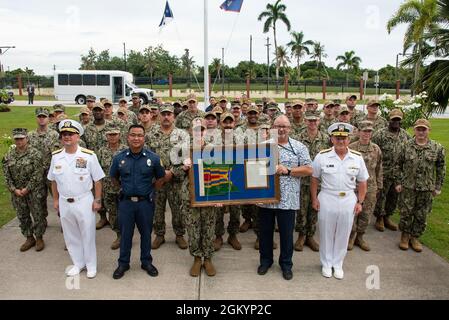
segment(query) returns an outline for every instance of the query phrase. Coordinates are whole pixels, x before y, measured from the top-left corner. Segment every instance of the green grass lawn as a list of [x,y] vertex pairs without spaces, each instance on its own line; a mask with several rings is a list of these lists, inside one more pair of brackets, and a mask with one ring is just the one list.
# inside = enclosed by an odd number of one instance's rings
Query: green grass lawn
[[[441,196],[435,198],[433,206],[433,211],[428,218],[428,226],[426,231],[422,238],[423,243],[437,253],[449,261],[449,234],[448,230],[449,220],[449,179],[445,179]],[[33,130],[36,125],[33,107],[11,107],[12,112],[0,113],[0,139],[5,134],[9,136],[13,128],[18,127],[24,127]],[[12,208],[10,200],[10,194],[5,187],[3,173],[0,173],[0,226],[2,226],[15,217],[15,213]],[[446,160],[449,161],[449,119],[436,119],[432,121],[433,130],[430,137],[440,142],[446,149]],[[2,158],[7,149],[2,139],[0,146],[0,155]],[[67,108],[66,110],[71,117],[78,112],[78,108]],[[396,222],[399,214],[395,214]],[[399,240],[399,232],[398,234],[398,242]],[[449,168],[449,163],[446,167]]]
[[[35,101],[56,101],[55,97],[52,95],[35,95],[34,100]],[[16,101],[24,101],[28,102],[28,96],[25,94],[21,96],[17,95],[14,96],[14,97]]]

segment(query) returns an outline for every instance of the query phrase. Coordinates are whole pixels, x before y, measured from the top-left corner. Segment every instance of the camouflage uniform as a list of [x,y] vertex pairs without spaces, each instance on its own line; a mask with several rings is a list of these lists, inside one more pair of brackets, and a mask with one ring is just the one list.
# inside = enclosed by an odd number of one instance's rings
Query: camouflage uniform
[[170,134],[166,134],[162,132],[160,125],[155,125],[152,130],[151,134],[148,139],[147,145],[151,150],[159,155],[161,160],[161,165],[167,170],[171,170],[174,174],[172,180],[164,185],[162,188],[156,191],[156,203],[153,227],[154,233],[158,236],[165,236],[165,215],[166,203],[168,199],[172,214],[172,225],[176,236],[183,236],[185,233],[185,218],[181,210],[181,196],[182,183],[185,175],[181,172],[173,170],[173,163],[170,154],[174,147],[179,146],[189,141],[189,135],[183,130],[174,127]]
[[92,122],[86,128],[82,137],[81,136],[82,140],[86,143],[86,148],[92,150],[96,153],[98,153],[99,149],[107,145],[107,140],[105,132],[107,124],[113,120],[105,120],[105,124],[99,127]]
[[[50,165],[52,154],[52,152],[60,148],[59,138],[59,134],[55,131],[51,129],[47,129],[47,131],[43,132],[33,131],[29,133],[28,138],[30,146],[36,149],[41,152],[41,156],[43,169],[43,179],[42,181],[44,185],[42,189],[42,198],[47,200],[48,191],[51,185],[47,180],[47,176]],[[48,215],[47,201],[44,201],[43,206],[45,217],[49,216]]]
[[396,166],[397,178],[396,185],[402,185],[402,191],[399,197],[400,218],[399,229],[415,238],[419,238],[425,232],[427,215],[432,211],[432,191],[441,189],[444,181],[446,169],[445,164],[445,149],[438,143],[429,139],[429,142],[424,146],[420,146],[416,143],[415,139],[411,139],[402,146],[399,159]]
[[[139,111],[141,106],[140,105],[137,107],[136,107],[132,105],[129,108],[128,106],[128,111],[132,112],[137,119],[138,117]],[[128,117],[129,119],[129,114]]]
[[198,111],[193,113],[189,110],[186,110],[182,112],[176,117],[175,125],[177,128],[187,130],[191,127],[193,118],[194,119],[200,117],[200,118],[204,118],[205,114],[202,110],[196,110]]
[[[373,129],[374,129],[373,134],[378,131],[387,127],[388,125],[388,121],[384,118],[383,117],[378,115],[375,120],[369,119],[368,119],[366,115],[361,121],[369,121],[372,123]],[[358,123],[357,126],[358,127],[360,123]]]
[[[24,152],[19,152],[13,145],[4,157],[2,162],[6,185],[11,194],[12,203],[18,217],[22,234],[26,237],[30,237],[34,235],[41,238],[45,232],[47,224],[44,205],[47,199],[43,197],[46,194],[44,190],[45,186],[43,175],[42,157],[40,152],[36,149],[28,145]],[[30,191],[25,197],[19,197],[15,195],[14,190],[25,188]]]
[[113,185],[111,178],[108,173],[109,173],[113,158],[116,154],[123,150],[128,146],[120,144],[117,149],[118,150],[113,151],[108,145],[100,148],[97,154],[98,160],[104,172],[106,173],[106,177],[102,179],[102,187],[104,210],[100,215],[105,215],[101,217],[106,219],[106,211],[110,212],[109,213],[109,221],[111,225],[112,230],[116,232],[119,236],[120,231],[119,230],[117,215],[118,211],[117,202],[118,204],[118,195],[121,187]]
[[374,134],[371,141],[379,146],[382,152],[383,179],[382,188],[374,213],[375,217],[380,217],[384,216],[388,217],[392,215],[397,205],[398,195],[395,189],[395,168],[398,164],[400,154],[402,145],[407,142],[410,138],[405,130],[401,129],[398,134],[391,132],[387,127],[375,133]]
[[[310,177],[301,177],[300,194],[300,209],[297,213],[295,229],[301,237],[301,235],[308,237],[309,238],[313,237],[316,231],[316,226],[318,215],[317,211],[312,208],[310,192]],[[328,135],[318,130],[317,136],[312,140],[309,136],[306,128],[298,135],[291,135],[292,138],[297,140],[304,144],[308,148],[310,157],[312,160],[322,150],[329,148],[330,144],[330,139]]]
[[363,210],[359,215],[355,217],[352,231],[362,235],[366,230],[369,223],[370,216],[374,211],[377,199],[376,197],[378,190],[382,189],[383,182],[382,153],[379,147],[375,144],[371,142],[367,145],[363,145],[358,141],[349,145],[350,149],[360,152],[365,162],[369,175],[367,183],[367,191],[363,206]]
[[259,113],[258,123],[259,125],[262,124],[271,124],[271,120],[269,116],[267,114],[263,113]]
[[351,112],[350,110],[351,115],[350,122],[350,124],[356,127],[358,126],[358,125],[366,116],[364,112],[356,109],[354,108],[355,109]]
[[299,135],[305,128],[306,130],[306,125],[304,121],[304,117],[302,117],[299,122],[295,122],[293,118],[289,118],[291,125],[291,136]]
[[320,121],[319,130],[327,134],[327,131],[330,125],[332,125],[334,123],[338,122],[336,118],[334,116],[332,119],[328,119],[324,117],[321,117]]

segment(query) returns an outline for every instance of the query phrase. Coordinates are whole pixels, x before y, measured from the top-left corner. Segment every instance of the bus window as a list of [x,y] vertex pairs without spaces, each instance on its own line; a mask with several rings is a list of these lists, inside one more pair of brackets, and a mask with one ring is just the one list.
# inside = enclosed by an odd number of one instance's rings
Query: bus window
[[82,84],[82,76],[79,74],[70,74],[69,77],[69,85],[77,86],[81,86]]
[[58,85],[64,85],[64,86],[68,85],[68,75],[66,74],[59,74],[58,77]]
[[110,76],[108,75],[97,75],[97,86],[110,86]]
[[83,75],[83,85],[86,86],[95,86],[96,84],[96,76],[92,74],[85,74],[87,75]]

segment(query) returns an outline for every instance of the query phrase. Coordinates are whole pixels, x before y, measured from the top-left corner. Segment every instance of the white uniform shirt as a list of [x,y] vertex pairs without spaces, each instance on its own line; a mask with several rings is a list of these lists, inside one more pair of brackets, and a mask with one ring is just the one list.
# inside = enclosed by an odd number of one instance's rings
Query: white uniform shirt
[[92,151],[79,147],[78,148],[75,154],[67,154],[65,150],[55,152],[52,157],[49,171],[47,177],[51,181],[56,181],[58,191],[62,197],[66,198],[77,197],[92,191],[93,181],[97,182],[98,181],[105,177],[105,175],[99,163],[96,155]]
[[356,183],[367,181],[369,175],[363,158],[350,149],[342,161],[333,148],[329,151],[322,151],[316,156],[312,164],[313,170],[312,176],[321,180],[321,189],[325,189],[333,191],[348,191],[356,189]]

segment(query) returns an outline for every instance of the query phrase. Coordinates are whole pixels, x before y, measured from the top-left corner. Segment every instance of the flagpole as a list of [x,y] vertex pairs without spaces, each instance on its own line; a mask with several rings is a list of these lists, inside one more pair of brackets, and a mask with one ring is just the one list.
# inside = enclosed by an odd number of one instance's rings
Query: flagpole
[[206,106],[209,100],[209,79],[208,60],[208,5],[207,0],[204,0],[204,106]]

